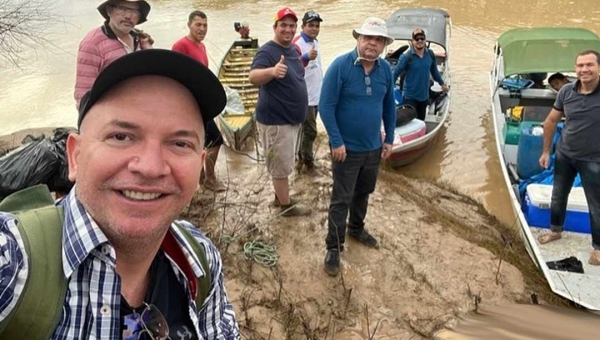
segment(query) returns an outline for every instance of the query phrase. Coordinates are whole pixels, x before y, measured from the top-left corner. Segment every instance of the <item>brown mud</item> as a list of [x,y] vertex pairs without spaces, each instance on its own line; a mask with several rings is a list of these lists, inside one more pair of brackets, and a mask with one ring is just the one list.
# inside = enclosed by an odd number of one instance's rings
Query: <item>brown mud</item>
[[[342,272],[338,277],[330,277],[323,270],[327,214],[332,180],[329,155],[321,149],[317,156],[318,175],[296,174],[291,181],[292,195],[313,211],[311,217],[278,217],[279,210],[272,205],[274,194],[263,164],[248,162],[233,170],[227,165],[219,170],[221,178],[228,183],[228,191],[217,194],[207,191],[200,191],[184,215],[211,237],[220,249],[224,260],[227,289],[236,311],[244,339],[424,339],[433,337],[438,330],[455,324],[461,317],[482,307],[518,303],[531,303],[533,294],[540,303],[568,305],[549,290],[543,277],[528,256],[515,226],[504,225],[486,211],[480,202],[461,194],[449,185],[405,176],[381,167],[376,192],[371,196],[366,223],[368,230],[379,240],[380,249],[369,249],[349,239],[342,255]],[[276,265],[268,268],[244,255],[244,245],[255,240],[276,248]]]

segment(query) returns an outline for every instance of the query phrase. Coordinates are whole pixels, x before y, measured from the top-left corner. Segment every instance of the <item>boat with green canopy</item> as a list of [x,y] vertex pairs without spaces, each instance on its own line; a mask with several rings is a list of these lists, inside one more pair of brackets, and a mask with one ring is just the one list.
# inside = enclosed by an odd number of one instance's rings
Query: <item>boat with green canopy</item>
[[493,120],[497,152],[503,176],[515,215],[515,223],[519,226],[529,255],[543,273],[553,292],[589,309],[600,310],[600,295],[596,292],[600,284],[600,268],[588,264],[587,260],[592,250],[589,211],[582,187],[575,187],[571,190],[562,240],[541,245],[537,238],[548,231],[550,220],[549,206],[551,198],[553,169],[541,169],[538,161],[543,149],[543,123],[553,106],[557,93],[547,82],[552,73],[562,72],[573,82],[576,56],[583,51],[592,50],[600,51],[600,38],[594,32],[581,28],[547,27],[543,28],[518,28],[507,31],[498,38],[494,51],[494,57],[489,77]]

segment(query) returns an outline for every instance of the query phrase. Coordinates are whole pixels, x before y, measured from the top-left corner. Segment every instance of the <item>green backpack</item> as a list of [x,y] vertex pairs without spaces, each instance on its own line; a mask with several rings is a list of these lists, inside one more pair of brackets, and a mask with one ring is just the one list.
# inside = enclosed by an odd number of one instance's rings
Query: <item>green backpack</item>
[[[62,261],[62,234],[64,215],[63,209],[54,205],[54,201],[48,188],[44,185],[37,185],[12,194],[0,202],[0,211],[14,214],[19,221],[18,226],[29,261],[29,274],[23,291],[13,310],[0,324],[0,337],[8,339],[49,339],[52,335],[61,316],[67,288],[67,282],[63,274]],[[206,275],[197,279],[198,291],[195,301],[198,311],[209,293],[211,279],[209,265],[203,248],[186,228],[175,224],[191,246],[200,261]]]

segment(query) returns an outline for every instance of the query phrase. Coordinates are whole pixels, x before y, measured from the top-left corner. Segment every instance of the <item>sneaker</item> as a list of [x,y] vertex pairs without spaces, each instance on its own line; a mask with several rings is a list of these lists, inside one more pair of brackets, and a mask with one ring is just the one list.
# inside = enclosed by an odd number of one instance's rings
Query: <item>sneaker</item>
[[326,273],[332,276],[336,276],[339,272],[340,266],[340,255],[338,250],[337,249],[333,249],[331,250],[327,250],[327,252],[324,261],[324,269]]
[[[281,205],[280,201],[279,200],[275,194],[274,199],[272,203],[272,206],[276,207],[280,207]],[[290,197],[290,204],[288,204],[292,206],[295,205],[299,203],[300,202]]]
[[356,241],[365,245],[372,248],[378,248],[378,244],[377,240],[364,229],[358,234],[350,233],[349,231],[348,236],[356,240]]
[[302,208],[296,204],[290,203],[292,204],[286,205],[281,205],[280,207],[281,211],[280,215],[284,217],[305,216],[310,215],[311,211],[307,209]]

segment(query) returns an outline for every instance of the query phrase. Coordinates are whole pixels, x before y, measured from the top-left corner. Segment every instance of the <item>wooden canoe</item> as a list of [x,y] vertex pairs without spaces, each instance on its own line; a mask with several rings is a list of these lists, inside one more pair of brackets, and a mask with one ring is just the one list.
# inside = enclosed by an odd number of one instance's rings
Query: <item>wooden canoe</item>
[[256,103],[258,99],[258,88],[250,83],[248,77],[252,61],[258,49],[258,39],[241,39],[233,42],[223,59],[220,67],[218,76],[223,85],[235,90],[240,94],[245,111],[243,114],[233,114],[225,112],[218,116],[217,120],[220,130],[229,146],[236,150],[243,150],[245,145],[247,138],[254,135],[254,114]]

